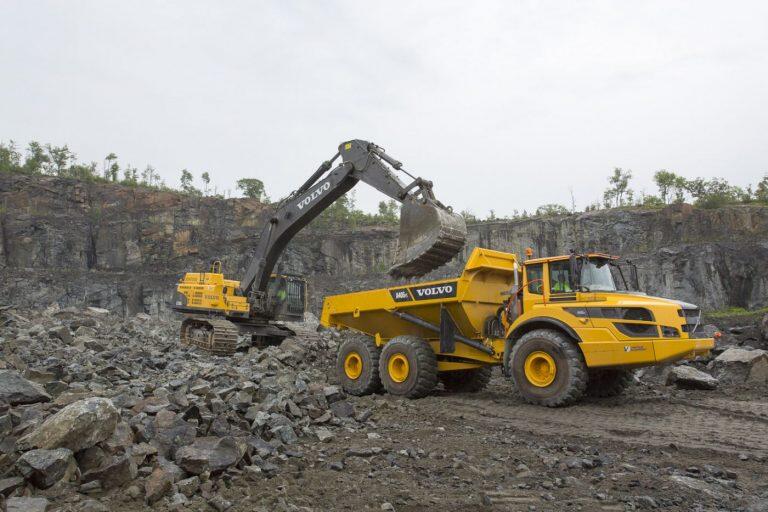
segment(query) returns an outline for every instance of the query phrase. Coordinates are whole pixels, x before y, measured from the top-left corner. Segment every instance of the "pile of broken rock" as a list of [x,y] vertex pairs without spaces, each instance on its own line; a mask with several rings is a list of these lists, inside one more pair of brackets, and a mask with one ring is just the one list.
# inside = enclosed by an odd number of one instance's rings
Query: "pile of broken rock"
[[309,329],[279,346],[246,349],[230,358],[217,357],[177,345],[177,321],[164,321],[141,314],[129,319],[118,318],[99,308],[48,310],[35,315],[6,308],[0,312],[0,499],[9,510],[45,510],[53,501],[65,510],[105,510],[111,498],[136,503],[136,508],[154,504],[180,509],[186,507],[225,510],[232,505],[217,491],[234,480],[269,478],[282,471],[286,459],[301,457],[300,446],[306,440],[321,442],[333,437],[333,428],[355,421],[339,388],[326,382],[326,369],[333,365],[338,333],[317,333]]
[[[768,385],[768,349],[768,313],[755,325],[735,326],[723,330],[714,350],[710,356],[699,358],[694,362],[686,361],[665,370],[665,383],[684,389],[697,389],[712,390],[722,386],[738,389],[755,388],[763,391]],[[710,324],[702,329],[711,337],[718,329]]]

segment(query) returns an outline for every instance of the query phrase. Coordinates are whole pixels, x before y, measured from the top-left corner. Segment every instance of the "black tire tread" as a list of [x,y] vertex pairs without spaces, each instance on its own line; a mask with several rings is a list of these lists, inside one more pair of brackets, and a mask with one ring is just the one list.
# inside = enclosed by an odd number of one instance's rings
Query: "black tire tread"
[[586,393],[588,396],[602,398],[613,397],[621,395],[634,381],[634,371],[620,368],[608,368],[606,369],[596,369],[588,371],[588,383]]
[[587,366],[579,349],[567,336],[558,331],[550,329],[537,329],[524,334],[513,346],[511,361],[515,361],[516,354],[528,339],[544,338],[556,345],[561,349],[570,363],[569,380],[566,392],[558,396],[549,398],[533,399],[521,393],[523,397],[528,403],[550,407],[560,407],[573,404],[583,397],[587,388],[588,378]]
[[453,392],[467,392],[472,393],[481,391],[486,388],[491,379],[492,373],[492,366],[484,366],[482,367],[464,370],[441,372],[438,376],[446,391]]
[[362,388],[357,390],[341,385],[347,393],[357,396],[361,396],[371,394],[381,390],[382,386],[379,371],[379,362],[381,351],[373,339],[367,336],[358,336],[346,340],[339,346],[337,358],[337,368],[340,378],[343,374],[343,358],[340,357],[346,346],[354,344],[367,351],[371,360],[372,375],[368,384]]
[[[398,343],[410,346],[416,355],[416,360],[418,368],[417,381],[415,385],[405,396],[412,399],[419,398],[429,395],[435,387],[438,379],[437,362],[435,353],[426,341],[416,336],[406,335],[403,335],[393,338],[385,344],[381,352],[381,357],[379,363],[379,375],[386,374],[387,370],[386,363],[389,357],[389,353],[395,351]],[[384,387],[386,388],[386,381],[383,381]]]

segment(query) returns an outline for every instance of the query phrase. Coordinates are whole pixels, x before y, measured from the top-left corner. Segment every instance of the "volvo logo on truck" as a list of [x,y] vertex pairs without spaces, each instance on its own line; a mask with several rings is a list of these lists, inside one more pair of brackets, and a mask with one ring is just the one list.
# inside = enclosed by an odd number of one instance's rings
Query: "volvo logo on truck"
[[415,300],[426,300],[455,297],[457,290],[457,282],[452,282],[444,283],[433,285],[419,286],[409,288]]
[[297,204],[297,207],[301,210],[324,193],[329,190],[331,185],[329,181],[327,181],[319,186]]

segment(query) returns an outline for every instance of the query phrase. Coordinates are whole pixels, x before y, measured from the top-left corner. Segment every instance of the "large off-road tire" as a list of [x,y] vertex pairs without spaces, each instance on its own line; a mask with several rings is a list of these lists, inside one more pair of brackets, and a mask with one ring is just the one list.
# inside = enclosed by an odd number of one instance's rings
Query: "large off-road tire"
[[379,372],[384,389],[391,394],[413,398],[419,398],[428,395],[434,388],[437,382],[437,360],[434,352],[426,341],[416,336],[403,335],[395,337],[384,345],[379,362]]
[[478,392],[484,390],[490,381],[492,373],[492,366],[485,366],[478,368],[441,372],[438,376],[446,391],[453,392]]
[[634,382],[634,372],[631,370],[616,368],[610,368],[606,369],[594,369],[588,371],[588,383],[586,391],[587,395],[600,398],[619,396]]
[[580,350],[572,340],[558,331],[547,329],[538,329],[526,333],[514,344],[511,356],[512,377],[522,397],[530,403],[550,407],[556,407],[569,405],[579,400],[586,390],[588,377],[586,364]]
[[348,394],[359,396],[370,394],[380,390],[381,384],[379,373],[379,359],[381,351],[376,345],[373,339],[365,336],[361,336],[343,341],[337,353],[337,374],[342,387]]

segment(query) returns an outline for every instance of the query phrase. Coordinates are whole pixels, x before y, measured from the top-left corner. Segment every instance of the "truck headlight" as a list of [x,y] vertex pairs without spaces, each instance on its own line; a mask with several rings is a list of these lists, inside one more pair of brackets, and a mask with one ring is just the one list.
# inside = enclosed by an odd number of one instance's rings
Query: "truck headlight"
[[680,333],[678,329],[674,327],[666,326],[662,326],[662,333],[663,337],[668,338],[678,338],[680,337]]

